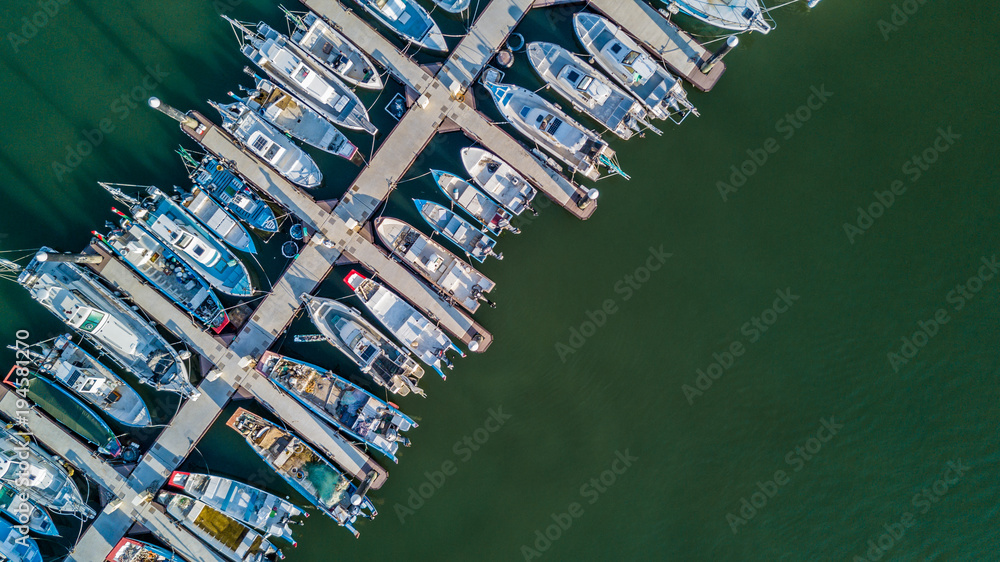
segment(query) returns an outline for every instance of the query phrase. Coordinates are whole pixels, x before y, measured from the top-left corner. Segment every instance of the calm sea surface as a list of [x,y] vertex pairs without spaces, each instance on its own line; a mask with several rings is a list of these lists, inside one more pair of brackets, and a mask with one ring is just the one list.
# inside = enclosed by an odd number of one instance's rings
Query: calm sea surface
[[[585,223],[552,206],[499,244],[507,259],[481,267],[497,282],[495,310],[484,309],[476,316],[497,338],[487,353],[460,360],[446,383],[426,377],[428,397],[398,401],[420,423],[385,487],[372,494],[380,517],[360,523],[359,541],[318,515],[298,532],[299,547],[286,546],[287,560],[756,560],[992,560],[997,558],[998,299],[1000,284],[997,172],[997,8],[988,2],[968,11],[942,1],[897,3],[886,0],[854,2],[825,1],[812,11],[795,6],[777,11],[778,28],[768,36],[744,37],[718,87],[710,95],[687,88],[702,116],[630,143],[612,142],[632,180],[600,181],[600,209]],[[0,10],[0,92],[4,93],[3,140],[0,144],[0,250],[81,248],[110,219],[113,201],[95,182],[187,187],[185,172],[174,149],[191,145],[172,122],[143,106],[149,95],[218,118],[206,102],[250,83],[232,33],[209,0],[146,2],[72,0],[44,19],[36,1],[8,0]],[[278,493],[291,494],[229,429],[218,422],[183,467],[262,482]],[[412,197],[441,198],[426,170],[463,171],[457,154],[466,139],[455,134],[438,136],[390,199],[384,213],[418,224]],[[14,283],[1,283],[0,343],[12,343],[17,329],[43,340],[64,328]],[[579,53],[565,11],[538,10],[519,29],[530,40],[556,41]],[[283,351],[361,379],[327,344],[291,344],[281,341]],[[231,16],[285,29],[277,5],[266,0],[232,1]],[[318,197],[338,198],[360,169],[319,154],[327,182]],[[283,269],[278,237],[252,265],[263,287]],[[382,94],[362,95],[383,132],[393,125],[383,107],[400,88],[394,83]],[[532,89],[541,86],[521,52],[508,79]],[[339,267],[319,292],[331,296],[347,295]],[[161,422],[177,406],[148,395]],[[465,24],[437,12],[448,34],[461,33]],[[350,135],[367,156],[373,151],[370,136]],[[309,320],[299,319],[289,333],[313,333]],[[65,548],[46,541],[48,559],[64,555]],[[493,106],[479,96],[484,111],[499,120]],[[681,18],[699,34],[711,31]],[[71,539],[77,527],[61,521]]]

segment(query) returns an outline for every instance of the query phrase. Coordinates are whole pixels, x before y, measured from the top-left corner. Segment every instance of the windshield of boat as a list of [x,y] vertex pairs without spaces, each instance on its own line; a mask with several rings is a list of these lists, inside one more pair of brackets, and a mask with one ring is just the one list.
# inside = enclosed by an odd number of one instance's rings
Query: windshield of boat
[[310,70],[302,63],[296,70],[293,77],[298,83],[303,83],[310,74]]
[[641,54],[634,50],[627,53],[621,62],[625,65],[631,65],[637,60],[640,55]]
[[89,333],[94,331],[103,319],[105,315],[103,312],[92,310],[84,321],[80,326],[80,329]]
[[593,81],[593,78],[590,76],[584,76],[577,85],[577,89],[582,91],[586,91]]

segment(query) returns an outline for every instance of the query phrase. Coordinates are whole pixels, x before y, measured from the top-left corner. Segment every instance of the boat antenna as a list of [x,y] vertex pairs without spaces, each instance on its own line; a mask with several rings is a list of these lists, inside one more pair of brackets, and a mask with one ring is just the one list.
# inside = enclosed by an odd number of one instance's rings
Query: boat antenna
[[230,23],[233,30],[237,37],[238,42],[241,49],[245,47],[248,39],[257,35],[257,34],[246,26],[249,25],[229,17],[228,15],[222,14],[221,17]]
[[119,187],[144,187],[142,186],[124,184],[115,184],[103,182],[98,182],[99,185],[106,190],[117,200],[128,205],[135,206],[140,204],[139,200],[124,193]]
[[282,5],[279,4],[279,8],[284,14],[289,21],[293,23],[297,26],[306,29],[308,29],[303,20],[296,14],[287,9]]

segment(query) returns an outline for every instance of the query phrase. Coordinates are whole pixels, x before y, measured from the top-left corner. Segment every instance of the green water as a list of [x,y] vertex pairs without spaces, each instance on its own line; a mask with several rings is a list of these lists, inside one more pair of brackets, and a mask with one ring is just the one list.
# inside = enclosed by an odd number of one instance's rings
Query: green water
[[[395,400],[420,423],[384,488],[371,494],[380,516],[359,523],[359,541],[316,513],[297,534],[298,548],[285,548],[288,560],[373,559],[524,560],[527,546],[548,560],[855,560],[855,556],[900,560],[988,560],[996,558],[997,307],[1000,282],[982,262],[997,253],[997,41],[998,9],[987,3],[965,11],[939,0],[924,3],[886,39],[878,24],[893,17],[893,1],[827,2],[810,11],[794,6],[776,12],[778,28],[768,36],[744,37],[719,85],[709,95],[687,88],[702,116],[643,139],[613,143],[633,181],[602,180],[600,208],[584,223],[551,206],[499,244],[507,259],[481,266],[496,282],[496,307],[476,316],[497,338],[487,353],[460,360],[446,382],[426,377],[427,397]],[[0,47],[0,88],[7,100],[0,177],[6,199],[0,211],[0,249],[79,248],[109,219],[111,202],[95,181],[186,186],[183,168],[171,149],[188,142],[170,120],[120,97],[158,95],[170,104],[217,118],[207,103],[248,82],[234,38],[209,0],[150,3],[74,0],[15,53],[8,38]],[[290,494],[233,432],[219,423],[184,467],[223,473]],[[460,135],[441,135],[387,204],[386,213],[419,225],[410,197],[441,197],[425,172],[431,167],[460,172]],[[21,328],[40,340],[63,331],[59,324],[12,283],[0,284],[0,336],[10,342]],[[557,41],[578,52],[563,12],[537,11],[521,27],[527,39]],[[115,128],[60,181],[52,167],[104,119]],[[282,351],[361,377],[326,344],[283,343]],[[317,155],[328,181],[317,197],[338,197],[359,171],[349,163]],[[232,1],[235,18],[283,27],[277,6],[266,0]],[[34,1],[16,0],[0,7],[5,36],[39,9]],[[394,84],[386,93],[362,95],[383,132],[392,127],[383,107],[399,88]],[[286,265],[270,243],[254,269],[265,282]],[[522,53],[509,77],[532,90],[539,85]],[[319,292],[331,296],[347,295],[339,267]],[[291,333],[313,333],[309,320],[298,320]],[[959,477],[946,464],[959,461],[970,468]],[[372,140],[350,134],[367,156]],[[461,21],[447,19],[446,34],[462,31]],[[149,403],[163,417],[177,405]],[[718,182],[741,184],[721,197]],[[731,167],[754,171],[741,183]],[[905,163],[926,151],[930,164]],[[959,138],[936,140],[948,128]],[[859,218],[859,206],[880,216]]]

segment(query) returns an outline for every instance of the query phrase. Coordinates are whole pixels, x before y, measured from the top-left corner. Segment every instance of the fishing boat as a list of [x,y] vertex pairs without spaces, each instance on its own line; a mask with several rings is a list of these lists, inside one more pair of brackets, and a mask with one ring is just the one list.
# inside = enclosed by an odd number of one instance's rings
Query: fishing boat
[[466,147],[461,150],[461,158],[464,166],[474,182],[489,195],[502,204],[515,215],[519,215],[526,209],[531,210],[530,203],[538,192],[520,174],[504,161],[492,153],[480,148]]
[[423,368],[405,351],[401,349],[362,317],[359,311],[332,299],[310,296],[305,296],[304,301],[312,321],[326,340],[350,359],[378,385],[397,395],[404,396],[412,392],[425,397],[424,391],[417,386],[424,373]]
[[466,181],[450,173],[432,169],[432,175],[436,183],[443,193],[463,209],[493,234],[498,235],[505,230],[515,234],[521,231],[511,224],[512,216],[510,212]]
[[189,171],[189,176],[193,184],[213,198],[220,206],[252,228],[265,233],[274,233],[278,231],[279,226],[272,208],[246,184],[239,175],[212,155],[205,155],[200,162],[195,162],[188,152],[182,149],[181,154]]
[[514,85],[487,83],[486,86],[498,108],[508,122],[529,139],[570,166],[571,170],[596,181],[600,177],[599,166],[603,164],[614,169],[614,151],[594,132],[577,123],[560,109],[533,92]]
[[349,84],[365,89],[380,90],[384,88],[384,83],[375,66],[366,54],[352,43],[342,34],[312,12],[294,13],[279,5],[289,23],[295,26],[290,36],[295,43],[327,69]]
[[422,217],[434,230],[447,238],[463,250],[468,255],[480,262],[484,261],[486,257],[491,255],[500,260],[504,259],[502,253],[496,253],[494,249],[496,242],[481,230],[477,229],[452,211],[436,203],[425,200],[414,199],[415,204]]
[[131,427],[148,427],[151,423],[150,414],[140,395],[119,376],[73,342],[67,333],[58,337],[50,344],[42,343],[26,347],[7,346],[17,352],[18,360],[29,359],[41,373],[48,375],[88,403],[123,425]]
[[240,522],[194,498],[172,492],[162,491],[157,494],[155,502],[165,507],[167,513],[197,537],[233,562],[261,562],[283,557],[278,549],[259,533]]
[[200,223],[187,208],[174,201],[153,185],[146,188],[147,197],[140,202],[132,202],[132,213],[136,222],[142,225],[210,284],[214,288],[225,294],[236,297],[249,297],[254,292],[247,267],[226,246],[223,242]]
[[331,154],[342,157],[357,164],[361,162],[361,156],[357,148],[334,124],[306,105],[299,102],[285,90],[269,81],[255,75],[256,89],[249,92],[246,98],[235,97],[277,129],[302,142]]
[[13,523],[26,525],[31,532],[46,536],[60,536],[59,532],[47,511],[34,503],[9,485],[2,483],[0,487],[0,511]]
[[123,215],[118,229],[111,230],[107,236],[92,232],[100,242],[147,281],[182,309],[218,334],[230,321],[224,307],[206,280],[177,256],[174,252],[163,244],[143,225],[130,220]]
[[644,104],[652,117],[680,124],[689,114],[699,115],[689,100],[680,80],[671,74],[660,65],[619,27],[602,17],[589,13],[580,12],[574,15],[574,30],[579,41],[592,56],[600,67]]
[[471,4],[471,0],[433,0],[436,5],[446,11],[455,14],[460,13],[468,9]]
[[295,184],[306,189],[318,187],[322,182],[324,177],[313,159],[286,136],[241,102],[229,104],[219,104],[209,100],[210,105],[219,111],[223,121],[222,127],[283,177]]
[[4,520],[0,519],[0,560],[7,562],[42,562],[43,560],[35,540],[22,532],[17,526]]
[[527,45],[527,54],[532,67],[541,79],[572,104],[575,110],[584,113],[622,139],[627,140],[635,133],[641,133],[643,124],[648,126],[645,107],[629,93],[624,91],[587,63],[561,46],[546,42],[532,42]]
[[414,0],[356,0],[363,8],[380,22],[408,42],[432,51],[447,52],[448,48],[441,30],[427,11]]
[[181,357],[153,327],[127,304],[109,291],[92,275],[75,264],[47,261],[48,254],[55,252],[44,246],[19,276],[18,282],[28,290],[32,297],[69,326],[75,330],[123,368],[139,378],[142,382],[160,390],[175,392],[194,399],[199,395],[188,379],[187,369]]
[[495,282],[476,270],[447,249],[408,224],[393,218],[380,217],[375,219],[376,230],[381,240],[391,251],[436,288],[442,295],[459,304],[471,312],[475,312],[481,300],[492,305],[485,295],[495,287]]
[[168,480],[168,485],[173,487],[240,522],[264,533],[268,537],[275,536],[296,544],[292,536],[291,524],[293,518],[304,513],[301,509],[284,499],[246,484],[229,479],[212,475],[174,471]]
[[168,550],[148,543],[129,538],[122,538],[106,557],[104,562],[186,562],[180,556],[172,553]]
[[445,353],[450,349],[457,351],[462,357],[466,356],[448,337],[445,333],[410,304],[378,282],[365,277],[355,270],[351,270],[344,280],[371,312],[389,331],[406,348],[427,365],[433,368],[442,378],[446,379],[442,366],[452,369],[453,365]]
[[357,538],[359,534],[353,525],[358,517],[374,518],[377,514],[375,507],[365,495],[370,483],[370,477],[360,488],[303,440],[284,429],[240,407],[228,421],[227,425],[243,436],[252,449],[276,472],[301,494],[336,522],[347,529]]
[[122,446],[114,431],[81,400],[61,386],[21,366],[15,366],[9,372],[3,382],[17,391],[53,419],[95,447],[98,453],[114,458],[120,457],[122,450]]
[[374,136],[378,129],[371,123],[366,109],[357,96],[332,72],[328,70],[294,42],[262,22],[258,23],[253,29],[224,15],[223,16],[235,29],[242,31],[241,52],[269,76],[273,80],[321,115],[338,125],[351,129],[364,131]]
[[[755,31],[766,34],[773,28],[765,18],[758,0],[675,0],[681,11],[716,27],[742,32]],[[809,0],[809,7],[813,7],[819,0]]]
[[398,463],[396,453],[400,445],[409,446],[411,442],[401,433],[417,426],[413,420],[401,412],[395,405],[380,399],[329,370],[298,360],[268,351],[261,358],[256,367],[258,371],[292,396],[322,419],[347,434],[379,451]]
[[78,516],[84,519],[94,518],[95,510],[86,504],[70,474],[55,458],[44,451],[26,434],[0,426],[0,479],[19,493],[23,494],[34,503],[58,513]]
[[218,203],[198,187],[194,187],[191,192],[186,192],[175,186],[180,205],[186,208],[199,222],[232,248],[252,254],[256,254],[257,250],[254,242],[246,228],[233,216]]

